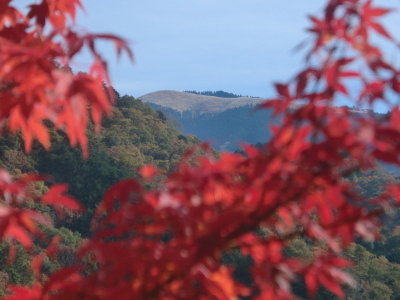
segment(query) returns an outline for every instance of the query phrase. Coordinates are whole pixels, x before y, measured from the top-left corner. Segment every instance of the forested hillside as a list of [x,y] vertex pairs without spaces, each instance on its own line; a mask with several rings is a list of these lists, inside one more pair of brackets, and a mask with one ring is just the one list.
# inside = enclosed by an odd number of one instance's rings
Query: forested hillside
[[[61,239],[61,245],[62,253],[58,255],[56,260],[47,257],[44,262],[44,273],[49,274],[60,267],[72,263],[74,257],[72,253],[85,237],[91,234],[89,227],[94,210],[107,189],[112,185],[124,178],[132,177],[141,179],[137,169],[145,164],[151,163],[167,173],[173,170],[175,164],[188,148],[200,142],[195,136],[182,134],[170,124],[164,114],[156,111],[134,98],[126,95],[118,98],[116,105],[113,109],[111,116],[104,118],[100,133],[94,133],[93,124],[88,132],[90,155],[89,159],[83,159],[81,149],[71,147],[65,134],[48,125],[51,130],[51,148],[48,152],[38,143],[34,144],[32,151],[28,156],[24,151],[24,147],[20,133],[12,136],[6,128],[0,137],[0,167],[5,167],[14,177],[20,177],[27,173],[37,173],[50,175],[49,183],[67,183],[69,187],[69,194],[77,198],[85,207],[84,214],[68,213],[65,219],[59,218],[53,209],[36,203],[32,200],[29,204],[33,207],[38,208],[49,216],[48,226],[43,229],[47,236],[47,240],[59,235]],[[7,255],[9,248],[8,243],[1,243],[0,248],[0,297],[4,292],[7,283],[30,284],[34,278],[30,268],[30,255],[19,245],[16,249],[16,258],[12,265],[7,264]],[[31,187],[38,198],[48,190],[46,183],[42,182]],[[35,252],[40,253],[47,245],[38,239],[35,246]]]
[[104,118],[101,132],[97,134],[92,129],[88,131],[90,156],[87,160],[83,158],[80,149],[71,147],[65,135],[61,132],[52,130],[51,150],[47,151],[37,143],[29,156],[25,154],[20,136],[16,135],[5,134],[0,137],[0,167],[4,167],[16,175],[29,172],[34,172],[51,175],[54,182],[63,182],[69,185],[71,194],[81,201],[88,211],[82,216],[77,216],[66,221],[58,221],[61,225],[85,235],[89,234],[89,223],[93,212],[105,191],[113,184],[124,178],[133,177],[138,178],[138,167],[151,163],[163,170],[170,172],[183,153],[190,147],[201,141],[192,135],[183,135],[169,123],[163,113],[154,111],[151,107],[130,96],[119,97],[110,117]]

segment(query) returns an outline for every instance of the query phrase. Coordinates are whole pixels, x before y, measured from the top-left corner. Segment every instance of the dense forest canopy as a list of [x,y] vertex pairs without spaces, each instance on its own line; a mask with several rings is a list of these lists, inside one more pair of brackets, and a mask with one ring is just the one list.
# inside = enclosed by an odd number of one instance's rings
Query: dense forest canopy
[[47,151],[37,143],[34,144],[31,155],[25,154],[22,140],[20,136],[6,134],[0,137],[0,167],[5,167],[13,174],[17,175],[29,172],[34,172],[51,175],[54,181],[68,183],[72,195],[81,200],[87,209],[85,215],[66,221],[63,225],[86,236],[89,236],[89,224],[94,211],[106,190],[115,183],[125,178],[139,178],[138,168],[146,164],[153,164],[167,173],[172,171],[184,152],[190,147],[200,142],[196,137],[182,134],[172,126],[161,112],[157,112],[133,97],[126,95],[118,98],[110,117],[104,119],[102,128],[100,133],[94,133],[93,127],[88,131],[90,156],[87,160],[83,158],[79,148],[71,148],[66,135],[50,126],[52,147]]

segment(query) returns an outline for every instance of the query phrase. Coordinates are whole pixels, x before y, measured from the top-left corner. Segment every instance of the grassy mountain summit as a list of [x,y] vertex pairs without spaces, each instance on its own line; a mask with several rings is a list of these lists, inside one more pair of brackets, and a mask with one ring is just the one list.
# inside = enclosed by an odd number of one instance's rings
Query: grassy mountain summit
[[233,108],[250,105],[256,105],[266,100],[261,98],[243,97],[229,98],[201,95],[192,93],[166,90],[154,92],[138,97],[141,100],[146,103],[155,104],[166,108],[170,108],[178,112],[190,111],[195,114],[210,113],[219,113]]

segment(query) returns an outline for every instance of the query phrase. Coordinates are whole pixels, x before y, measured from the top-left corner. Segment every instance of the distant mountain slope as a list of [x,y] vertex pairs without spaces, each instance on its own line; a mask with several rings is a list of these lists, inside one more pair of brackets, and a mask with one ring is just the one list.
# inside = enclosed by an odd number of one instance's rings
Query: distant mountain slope
[[[245,142],[254,144],[259,142],[264,143],[271,138],[269,127],[272,123],[278,123],[280,119],[273,119],[271,111],[267,110],[254,111],[254,107],[267,99],[246,97],[228,98],[202,95],[184,92],[172,91],[158,91],[138,97],[144,102],[147,103],[155,109],[165,113],[183,125],[183,132],[186,134],[193,134],[203,141],[208,141],[212,142],[212,146],[218,150],[222,150],[233,151],[239,148],[239,142]],[[356,114],[365,114],[370,111],[353,108],[349,111]],[[301,104],[295,104],[291,107],[294,109]],[[222,94],[231,94],[222,91]]]
[[278,119],[273,119],[271,111],[267,110],[254,111],[254,106],[248,105],[233,108],[220,112],[211,112],[199,114],[188,110],[180,112],[171,108],[167,108],[153,103],[149,103],[155,110],[159,110],[172,118],[177,120],[183,127],[182,131],[186,134],[193,134],[200,139],[204,141],[209,141],[214,148],[218,150],[234,151],[240,147],[240,142],[244,142],[254,144],[260,142],[265,142],[269,140],[271,136],[268,125],[278,122]]
[[213,147],[219,150],[233,151],[239,148],[240,141],[254,144],[258,142],[266,142],[270,137],[270,131],[268,127],[271,123],[278,121],[272,119],[271,112],[266,110],[254,111],[254,107],[267,99],[246,97],[226,98],[202,95],[184,92],[170,91],[159,91],[139,97],[143,102],[147,103],[155,109],[165,113],[183,125],[183,132],[186,134],[193,134],[203,141],[210,141]]
[[141,100],[146,103],[150,103],[173,109],[179,112],[189,111],[196,114],[211,113],[211,112],[216,113],[225,111],[234,108],[249,105],[256,105],[266,100],[265,99],[259,98],[244,97],[232,98],[226,98],[194,94],[192,93],[165,90],[151,93],[138,97]]

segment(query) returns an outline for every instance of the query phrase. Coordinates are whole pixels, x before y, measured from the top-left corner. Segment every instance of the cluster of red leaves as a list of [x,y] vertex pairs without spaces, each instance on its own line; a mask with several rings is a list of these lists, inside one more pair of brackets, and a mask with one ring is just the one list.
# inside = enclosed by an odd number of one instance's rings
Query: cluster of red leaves
[[[358,237],[368,240],[379,238],[379,217],[386,208],[397,207],[400,197],[400,186],[390,185],[385,194],[368,201],[359,196],[346,177],[357,170],[372,168],[378,160],[400,166],[400,110],[394,104],[389,114],[379,118],[367,113],[354,114],[346,108],[335,108],[332,103],[338,93],[350,96],[346,84],[348,78],[361,80],[362,88],[354,104],[363,105],[385,100],[387,91],[400,93],[400,71],[386,62],[380,50],[371,43],[370,36],[373,31],[392,41],[392,38],[376,19],[391,10],[373,7],[371,0],[329,0],[321,18],[311,17],[313,40],[307,59],[307,67],[287,83],[276,84],[277,97],[262,104],[260,108],[273,109],[276,115],[282,114],[282,125],[272,129],[275,135],[263,150],[244,145],[246,156],[224,153],[218,161],[209,156],[199,157],[196,166],[187,164],[190,152],[157,191],[147,191],[136,180],[125,180],[115,185],[107,192],[98,208],[92,223],[93,236],[84,243],[77,253],[76,265],[54,272],[46,282],[37,282],[31,287],[13,287],[7,299],[113,299],[117,294],[119,299],[235,299],[239,295],[246,295],[256,299],[292,299],[291,283],[302,275],[310,295],[314,297],[320,284],[338,296],[343,297],[342,283],[353,284],[352,279],[342,269],[351,265],[343,256],[343,250]],[[92,74],[75,76],[61,69],[47,73],[42,67],[51,65],[59,52],[74,54],[85,41],[94,50],[91,37],[79,38],[65,30],[65,17],[60,17],[63,11],[73,17],[74,12],[65,0],[54,1],[32,7],[28,17],[37,19],[35,31],[26,35],[27,43],[42,36],[41,29],[48,18],[56,31],[64,37],[69,49],[40,46],[40,51],[47,51],[33,58],[22,49],[0,46],[1,71],[8,84],[1,93],[10,94],[13,101],[0,103],[3,114],[5,104],[13,128],[22,127],[27,141],[36,132],[30,124],[56,113],[56,125],[64,125],[71,138],[84,135],[81,125],[87,121],[83,107],[89,100],[95,113],[106,110],[105,100],[92,91]],[[221,264],[221,253],[235,249],[252,258],[252,286],[246,287],[235,281],[232,268]],[[326,244],[326,252],[317,247],[311,261],[306,262],[285,256],[283,252],[290,240],[301,236],[318,245]],[[17,26],[23,18],[17,11],[7,8],[7,15],[11,26]],[[150,165],[142,169],[144,180],[150,180],[159,172]],[[44,74],[43,80],[25,80],[31,72]],[[25,77],[24,83],[14,84],[18,77],[15,73],[17,66]],[[58,187],[47,202],[55,203],[63,188]],[[35,263],[36,272],[40,272],[40,263]],[[53,106],[60,100],[63,108]],[[77,113],[83,122],[76,122]],[[39,11],[48,13],[44,18]],[[35,111],[51,113],[41,115]],[[78,97],[75,91],[85,94]],[[305,104],[296,105],[299,99]]]
[[[110,87],[105,88],[104,84],[109,85],[109,79],[107,75],[107,66],[95,47],[96,40],[101,39],[111,40],[116,46],[118,53],[125,50],[132,60],[132,54],[125,41],[115,36],[102,34],[96,35],[76,32],[72,24],[75,20],[76,11],[81,5],[80,0],[44,0],[39,4],[30,5],[27,15],[21,14],[12,4],[12,0],[2,0],[0,6],[0,120],[8,118],[11,131],[21,130],[24,138],[26,152],[31,149],[33,137],[37,138],[44,147],[50,147],[49,134],[43,123],[45,119],[51,120],[57,128],[64,130],[67,134],[73,147],[78,142],[83,150],[83,155],[88,156],[86,130],[88,119],[88,104],[90,104],[92,119],[99,126],[102,114],[110,112],[110,101],[114,94]],[[88,73],[73,74],[70,70],[70,64],[77,53],[86,45],[93,55],[94,60]]]

